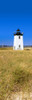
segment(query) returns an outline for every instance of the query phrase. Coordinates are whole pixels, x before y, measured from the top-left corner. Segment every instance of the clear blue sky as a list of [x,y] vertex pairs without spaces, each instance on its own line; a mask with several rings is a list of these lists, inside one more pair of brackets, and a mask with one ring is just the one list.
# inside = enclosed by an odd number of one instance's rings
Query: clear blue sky
[[3,44],[7,45],[5,44],[9,45],[13,45],[13,40],[14,36],[13,38],[13,32],[15,32],[18,28],[22,31],[20,32],[24,32],[24,37],[23,35],[24,41],[24,45],[32,45],[32,0],[0,0],[0,45],[5,45]]

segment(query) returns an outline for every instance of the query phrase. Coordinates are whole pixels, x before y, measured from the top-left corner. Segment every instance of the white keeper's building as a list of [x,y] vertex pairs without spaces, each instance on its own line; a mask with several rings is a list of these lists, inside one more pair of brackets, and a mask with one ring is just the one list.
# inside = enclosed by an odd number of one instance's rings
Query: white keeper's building
[[23,50],[24,49],[23,44],[23,33],[21,33],[19,29],[16,31],[16,34],[14,34],[14,41],[13,46],[13,50]]

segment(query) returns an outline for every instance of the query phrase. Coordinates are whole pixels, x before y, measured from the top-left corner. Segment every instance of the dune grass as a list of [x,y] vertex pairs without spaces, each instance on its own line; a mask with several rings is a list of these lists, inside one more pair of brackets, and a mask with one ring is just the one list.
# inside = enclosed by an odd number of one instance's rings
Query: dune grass
[[21,91],[32,91],[32,48],[28,50],[26,49],[22,51],[13,51],[13,49],[11,48],[5,48],[7,49],[3,48],[1,49],[0,50],[0,100],[6,100],[5,97],[9,95],[11,95],[12,92]]

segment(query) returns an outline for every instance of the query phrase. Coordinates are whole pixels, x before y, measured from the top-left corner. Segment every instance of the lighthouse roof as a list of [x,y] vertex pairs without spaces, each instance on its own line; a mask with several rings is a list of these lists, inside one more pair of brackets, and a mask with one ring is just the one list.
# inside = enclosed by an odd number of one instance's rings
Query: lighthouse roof
[[21,32],[18,28],[15,33],[17,33],[13,35],[23,35],[23,33],[21,33]]
[[18,31],[20,31],[20,29],[15,30]]

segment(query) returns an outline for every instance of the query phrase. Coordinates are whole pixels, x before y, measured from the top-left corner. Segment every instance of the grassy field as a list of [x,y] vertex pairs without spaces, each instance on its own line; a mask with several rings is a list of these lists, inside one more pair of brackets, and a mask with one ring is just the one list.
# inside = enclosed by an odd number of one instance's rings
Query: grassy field
[[13,51],[13,49],[11,48],[0,48],[0,100],[7,100],[5,98],[10,95],[11,97],[11,93],[14,92],[21,91],[25,91],[32,92],[32,48],[30,49],[25,49],[22,51]]

